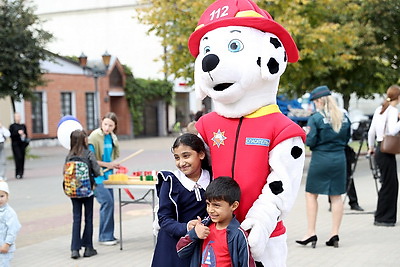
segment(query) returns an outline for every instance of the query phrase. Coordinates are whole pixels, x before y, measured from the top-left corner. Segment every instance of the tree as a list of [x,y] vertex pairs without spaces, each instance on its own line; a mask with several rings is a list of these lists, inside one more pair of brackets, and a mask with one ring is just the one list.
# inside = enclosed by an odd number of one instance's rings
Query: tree
[[40,61],[51,58],[44,48],[47,42],[51,40],[52,36],[51,34],[41,29],[40,25],[41,21],[34,13],[33,7],[25,5],[27,1],[21,0],[0,0],[0,48],[2,52],[0,54],[0,99],[10,95],[13,100],[29,99],[33,97],[33,90],[39,85],[44,83],[42,77],[43,71],[40,67]]
[[[376,74],[382,77],[383,85],[385,91],[390,84],[400,82],[399,70],[400,68],[400,8],[400,1],[396,0],[370,0],[368,1],[362,1],[362,10],[359,17],[361,23],[374,29],[369,36],[373,41],[377,51],[377,53],[372,54],[379,63],[379,67],[383,70]],[[370,43],[366,43],[365,46],[369,49],[371,47]]]
[[190,35],[194,30],[201,15],[204,11],[214,0],[195,1],[175,0],[177,1],[159,0],[153,0],[149,5],[147,0],[142,0],[142,6],[137,9],[138,13],[138,20],[142,23],[150,26],[149,32],[153,32],[157,36],[162,38],[162,44],[165,49],[165,53],[162,59],[164,62],[164,73],[168,74],[172,74],[176,77],[183,77],[190,82],[193,76],[193,65],[194,59],[189,52],[187,45],[188,39]]
[[[257,1],[258,5],[269,12],[273,17],[291,33],[299,49],[300,55],[299,62],[289,65],[280,82],[280,93],[286,93],[293,96],[299,96],[319,85],[325,84],[335,91],[342,93],[347,107],[350,94],[354,92],[360,97],[370,97],[373,93],[385,91],[389,84],[397,82],[399,41],[399,0],[384,0],[385,4],[378,0],[275,0],[273,1]],[[193,64],[194,60],[190,55],[187,48],[187,39],[193,31],[202,13],[213,1],[180,1],[157,0],[151,1],[152,5],[138,11],[140,21],[151,26],[150,31],[163,38],[167,53],[166,61],[167,70],[177,76],[191,80],[193,76]]]
[[[298,64],[289,65],[287,73],[282,76],[282,86],[288,86],[291,92],[301,93],[322,84],[326,84],[332,89],[343,94],[346,109],[348,105],[351,93],[355,93],[359,97],[371,97],[373,93],[383,93],[390,84],[398,82],[398,60],[400,23],[399,18],[400,2],[396,0],[385,0],[384,2],[376,0],[361,1],[343,0],[339,1],[324,0],[320,1],[297,1],[296,7],[292,10],[287,8],[283,9],[284,13],[278,13],[278,20],[283,21],[291,15],[295,14],[291,19],[287,21],[290,32],[294,33],[294,37],[299,47],[301,58]],[[282,3],[288,1],[274,1]]]

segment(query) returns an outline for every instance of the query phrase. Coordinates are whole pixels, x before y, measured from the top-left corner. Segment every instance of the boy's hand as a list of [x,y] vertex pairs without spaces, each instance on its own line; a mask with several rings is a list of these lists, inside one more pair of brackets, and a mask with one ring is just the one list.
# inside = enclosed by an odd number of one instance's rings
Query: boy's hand
[[8,253],[10,245],[8,243],[4,243],[0,248],[0,253]]
[[189,231],[193,229],[196,225],[198,223],[198,219],[193,219],[195,220],[190,220],[187,224],[187,230]]
[[201,223],[201,218],[199,217],[198,216],[197,223],[195,226],[195,230],[196,234],[197,235],[199,239],[205,239],[209,235],[210,231],[208,227]]

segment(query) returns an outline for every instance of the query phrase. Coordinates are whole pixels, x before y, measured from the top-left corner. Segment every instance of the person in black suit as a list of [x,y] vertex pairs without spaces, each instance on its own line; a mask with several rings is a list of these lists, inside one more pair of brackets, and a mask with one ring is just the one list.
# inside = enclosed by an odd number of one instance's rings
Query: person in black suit
[[15,164],[15,174],[16,179],[22,179],[24,174],[25,152],[26,147],[28,143],[28,136],[25,124],[21,123],[21,115],[18,113],[14,113],[14,123],[10,125],[9,130],[11,134],[12,148],[13,155]]

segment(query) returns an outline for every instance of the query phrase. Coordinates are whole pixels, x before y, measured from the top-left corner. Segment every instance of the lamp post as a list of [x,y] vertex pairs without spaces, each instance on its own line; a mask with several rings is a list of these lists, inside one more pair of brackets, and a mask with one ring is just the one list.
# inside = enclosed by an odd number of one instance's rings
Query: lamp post
[[110,63],[111,57],[111,55],[106,51],[102,56],[102,60],[103,66],[99,67],[96,63],[94,66],[89,67],[87,64],[87,57],[83,52],[79,57],[79,63],[80,65],[83,69],[84,74],[89,77],[93,77],[94,79],[95,84],[94,103],[94,117],[95,125],[94,123],[95,128],[97,128],[100,120],[100,99],[98,89],[98,78],[106,75]]

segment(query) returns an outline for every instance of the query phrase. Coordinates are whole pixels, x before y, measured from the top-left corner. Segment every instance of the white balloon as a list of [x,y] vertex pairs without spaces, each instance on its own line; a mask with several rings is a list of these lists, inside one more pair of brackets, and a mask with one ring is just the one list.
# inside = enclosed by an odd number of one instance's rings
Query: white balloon
[[78,129],[81,130],[84,128],[82,126],[78,121],[74,120],[66,120],[60,124],[57,130],[57,137],[59,141],[63,147],[69,150],[70,148],[70,136],[73,131]]

